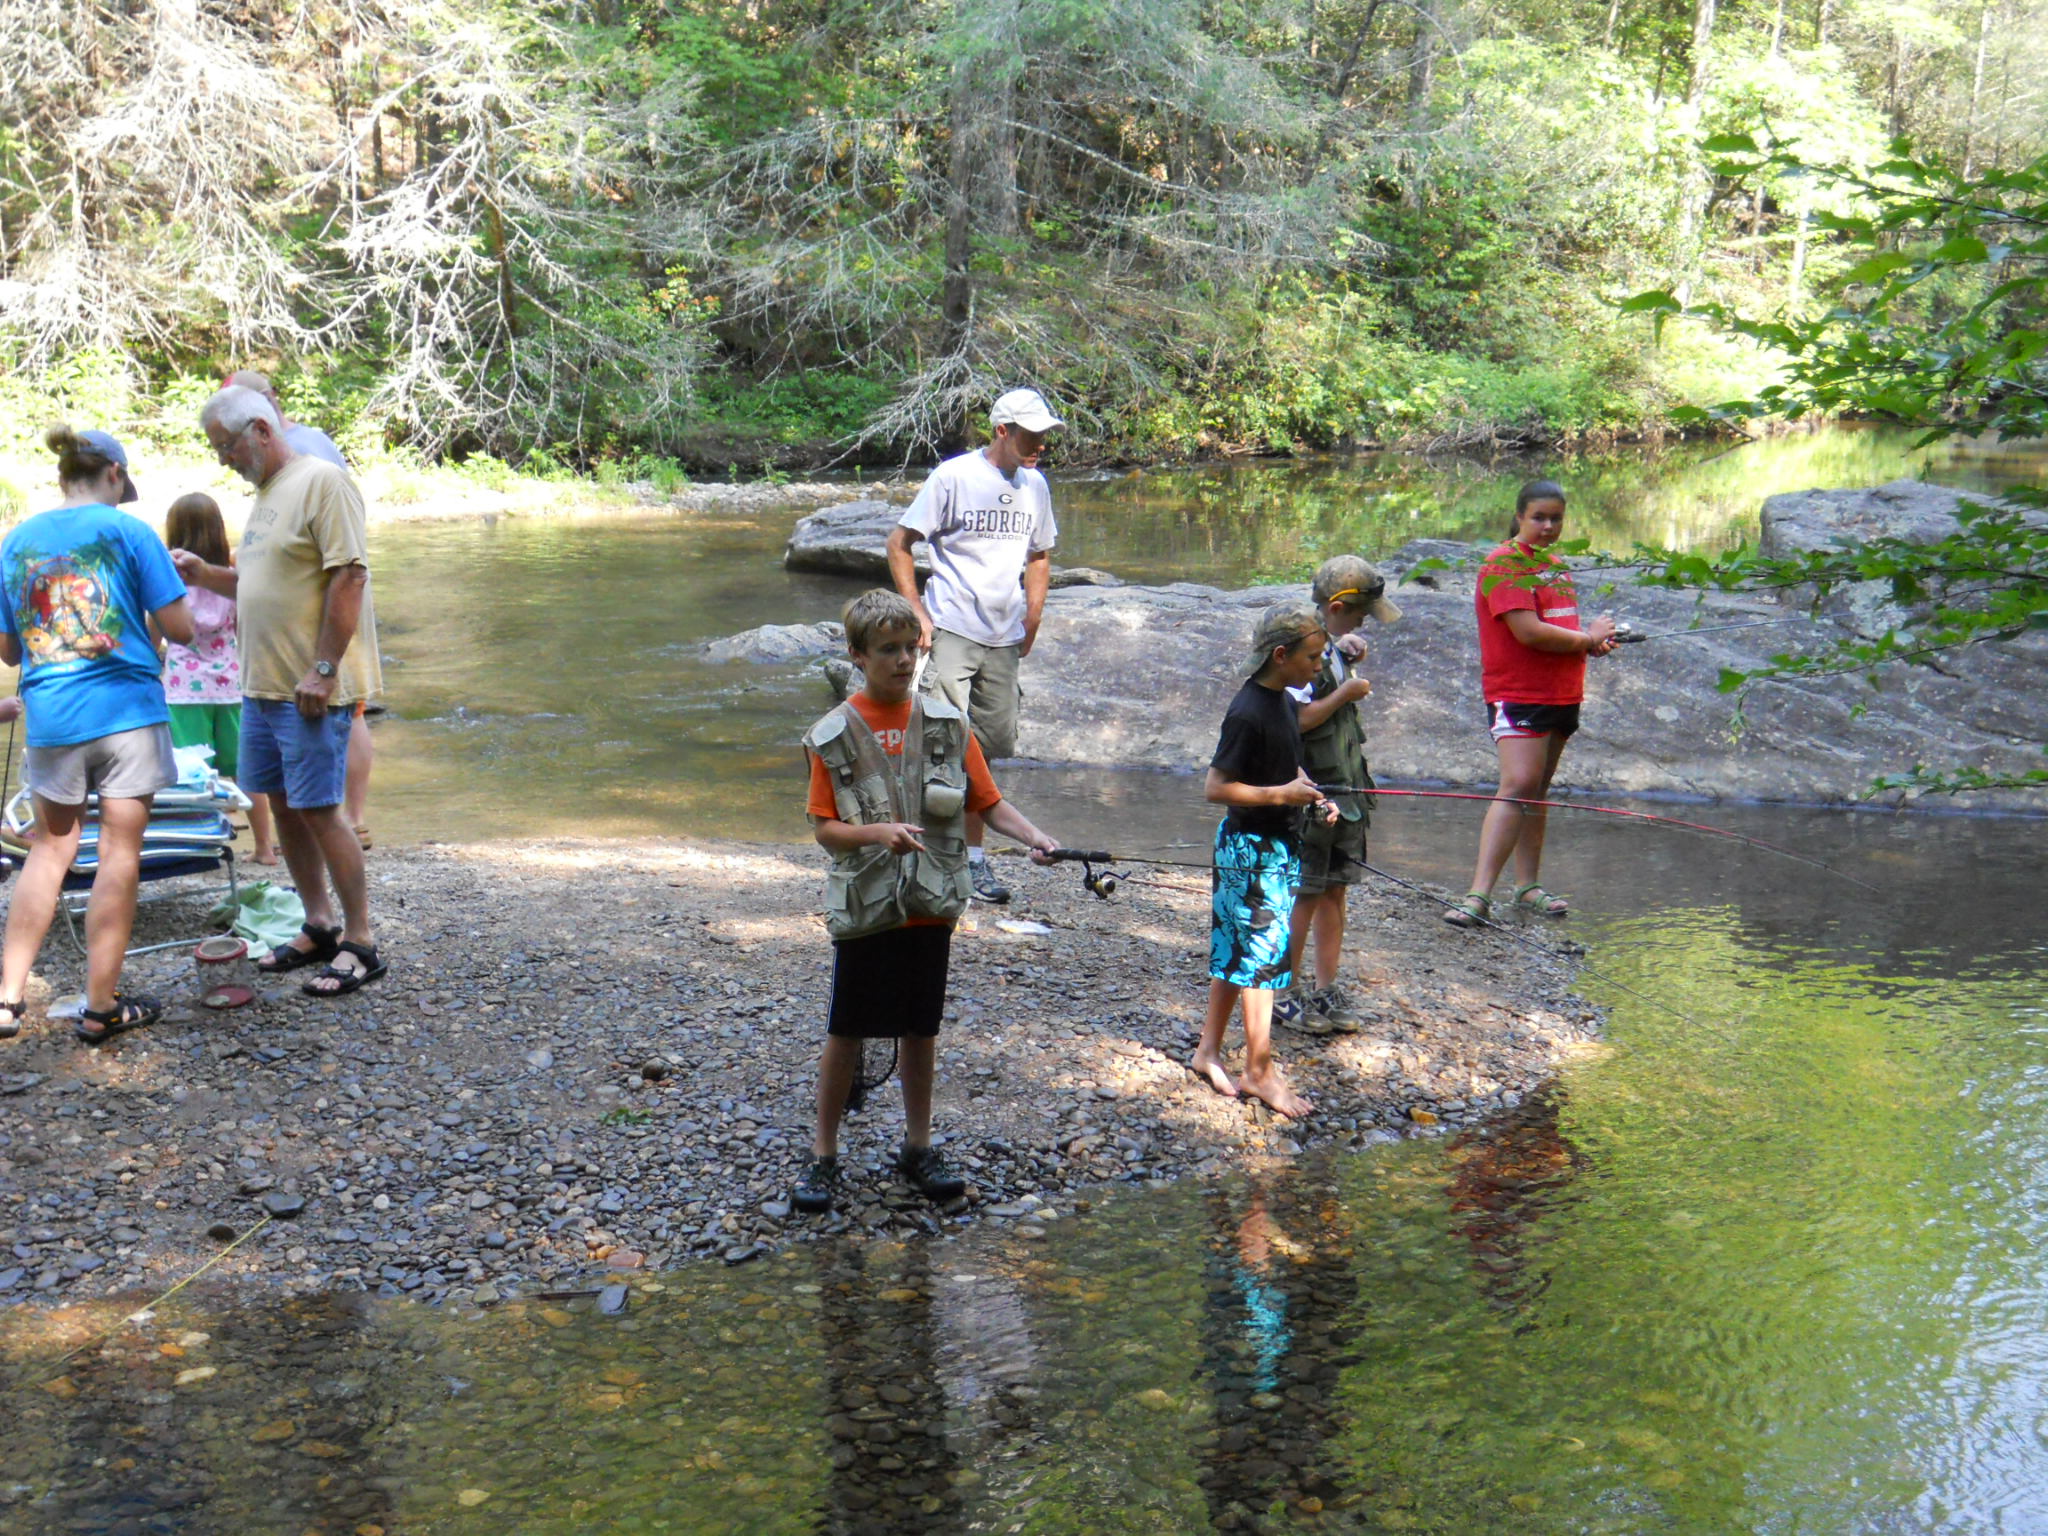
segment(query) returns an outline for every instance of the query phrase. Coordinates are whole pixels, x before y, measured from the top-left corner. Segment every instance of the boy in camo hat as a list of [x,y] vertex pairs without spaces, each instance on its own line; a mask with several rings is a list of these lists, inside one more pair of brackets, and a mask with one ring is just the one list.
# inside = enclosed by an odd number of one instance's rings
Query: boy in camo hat
[[[1293,689],[1307,770],[1337,806],[1337,818],[1304,829],[1299,893],[1292,912],[1289,959],[1293,983],[1275,1007],[1279,1020],[1308,1034],[1354,1033],[1362,1022],[1336,978],[1344,936],[1348,888],[1365,878],[1371,796],[1337,787],[1371,788],[1359,703],[1371,693],[1371,684],[1355,670],[1363,663],[1367,647],[1359,631],[1367,616],[1385,624],[1399,619],[1401,610],[1384,596],[1385,580],[1375,566],[1357,555],[1339,555],[1323,563],[1314,576],[1311,597],[1328,640],[1317,673],[1307,685]],[[1301,963],[1306,942],[1312,932],[1315,942],[1313,978],[1304,974]]]

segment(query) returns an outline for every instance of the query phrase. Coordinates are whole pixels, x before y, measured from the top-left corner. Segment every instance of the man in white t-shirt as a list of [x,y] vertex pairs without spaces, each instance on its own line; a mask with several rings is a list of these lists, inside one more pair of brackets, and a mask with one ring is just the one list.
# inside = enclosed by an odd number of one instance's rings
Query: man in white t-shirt
[[[1062,424],[1036,390],[1016,389],[1002,395],[990,410],[994,438],[985,448],[948,459],[934,470],[888,539],[887,552],[894,585],[919,614],[921,644],[929,653],[924,685],[967,712],[972,729],[990,761],[1015,755],[1021,661],[1034,644],[1050,582],[1050,556],[1057,534],[1047,482],[1035,467],[1049,432]],[[966,829],[975,897],[1000,904],[1010,898],[985,859],[981,818],[969,815]],[[919,591],[912,547],[920,539],[929,546],[931,573],[923,592]]]

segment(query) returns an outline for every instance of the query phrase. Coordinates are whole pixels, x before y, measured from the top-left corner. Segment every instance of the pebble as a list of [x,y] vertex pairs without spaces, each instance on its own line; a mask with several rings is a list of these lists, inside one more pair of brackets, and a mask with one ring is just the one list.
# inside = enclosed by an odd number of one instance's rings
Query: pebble
[[[701,1260],[739,1266],[818,1235],[939,1236],[987,1216],[1028,1242],[1105,1185],[1216,1175],[1325,1147],[1371,1147],[1419,1127],[1469,1125],[1513,1104],[1600,1025],[1569,992],[1569,970],[1481,936],[1439,935],[1433,923],[1396,923],[1393,899],[1355,894],[1360,925],[1379,917],[1366,972],[1374,1019],[1359,1036],[1313,1040],[1282,1032],[1282,1060],[1321,1110],[1311,1136],[1278,1120],[1262,1126],[1189,1079],[1182,1066],[1199,1020],[1204,897],[1129,888],[1106,906],[1053,875],[1018,867],[1022,913],[1052,930],[1024,945],[998,935],[993,918],[956,936],[949,1030],[940,1040],[948,1152],[973,1194],[940,1210],[908,1192],[887,1166],[902,1133],[900,1092],[886,1084],[848,1125],[843,1209],[828,1218],[797,1217],[787,1194],[807,1155],[818,1047],[802,1027],[825,1007],[831,954],[820,935],[791,918],[791,893],[818,876],[813,851],[676,839],[643,863],[618,859],[610,842],[561,839],[493,847],[487,860],[453,848],[378,850],[378,926],[404,964],[385,991],[334,1008],[279,986],[264,997],[264,1029],[241,1041],[221,1018],[161,1026],[122,1045],[138,1074],[114,1087],[61,1030],[27,1032],[7,1046],[5,1090],[33,1096],[34,1112],[14,1117],[0,1173],[1,1298],[59,1305],[134,1289],[176,1269],[199,1232],[225,1245],[249,1228],[219,1215],[243,1199],[281,1220],[320,1204],[322,1221],[246,1242],[222,1268],[223,1277],[310,1290],[337,1287],[484,1305],[522,1290],[600,1284],[634,1255],[638,1274]],[[132,959],[136,986],[176,999],[193,985],[188,951]],[[54,946],[40,960],[54,991],[79,986],[76,963]],[[190,920],[174,901],[138,920],[138,943]],[[1160,945],[1159,932],[1184,934],[1185,956]]]

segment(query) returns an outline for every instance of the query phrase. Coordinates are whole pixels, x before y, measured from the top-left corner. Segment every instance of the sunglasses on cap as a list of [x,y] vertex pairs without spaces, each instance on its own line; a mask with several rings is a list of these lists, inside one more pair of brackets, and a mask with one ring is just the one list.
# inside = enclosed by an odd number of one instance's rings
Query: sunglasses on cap
[[1363,589],[1357,588],[1347,588],[1331,594],[1328,601],[1341,602],[1348,607],[1365,607],[1382,598],[1384,591],[1384,581]]

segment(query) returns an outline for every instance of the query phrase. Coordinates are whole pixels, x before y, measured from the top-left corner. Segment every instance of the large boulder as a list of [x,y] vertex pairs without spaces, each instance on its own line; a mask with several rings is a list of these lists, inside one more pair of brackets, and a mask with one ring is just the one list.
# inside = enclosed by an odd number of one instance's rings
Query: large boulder
[[[904,511],[903,507],[878,499],[864,499],[825,509],[798,519],[786,544],[783,563],[788,570],[858,577],[872,582],[889,582],[885,543]],[[928,546],[920,540],[913,545],[913,554],[920,576],[930,574]]]
[[[878,499],[863,499],[799,518],[785,546],[785,569],[832,575],[845,575],[885,584],[890,581],[885,544],[902,515],[903,507]],[[1076,586],[1118,586],[1119,577],[1088,567],[1053,568],[1051,585],[1055,590]],[[920,579],[930,575],[929,546],[920,539],[912,544],[912,554]]]
[[[2048,640],[1977,648],[1941,671],[1895,667],[1872,683],[1857,675],[1757,686],[1741,706],[1716,686],[1723,669],[1753,670],[1774,654],[1817,649],[1848,633],[1841,624],[1753,598],[1626,587],[1603,597],[1590,577],[1580,584],[1587,614],[1608,613],[1657,638],[1591,662],[1583,727],[1565,763],[1564,782],[1583,789],[1802,802],[1854,801],[1877,778],[1915,765],[2020,770],[2038,767],[2048,728],[2048,698],[2032,683],[2048,660]],[[1037,760],[1193,770],[1208,762],[1257,609],[1303,590],[1271,587],[1232,592],[1182,585],[1054,594],[1034,651],[1024,664],[1020,756]],[[1365,708],[1374,771],[1400,780],[1487,784],[1496,776],[1496,757],[1484,727],[1473,603],[1474,569],[1428,572],[1433,588],[1404,582],[1395,593],[1404,617],[1391,626],[1368,622],[1366,674],[1376,687]],[[1684,630],[1725,624],[1759,625],[1684,638]]]
[[703,660],[715,663],[748,662],[762,664],[779,664],[837,655],[845,648],[845,630],[836,620],[810,624],[782,625],[769,624],[706,643],[699,649]]
[[1966,500],[1997,505],[1995,500],[1920,481],[1901,479],[1873,489],[1847,490],[1820,489],[1778,494],[1767,498],[1762,507],[1760,548],[1765,555],[1781,559],[1816,550],[1850,547],[1886,536],[1918,543],[1936,542],[1959,531],[1958,507]]
[[[1603,593],[1600,576],[1580,583],[1587,614],[1608,613],[1657,638],[1591,662],[1583,727],[1564,763],[1563,782],[1577,789],[1813,803],[1855,802],[1875,779],[1915,767],[2016,773],[2040,767],[2048,728],[2048,634],[1965,648],[1930,666],[1895,665],[1876,673],[1790,679],[1753,687],[1740,705],[1716,686],[1725,669],[1752,671],[1778,653],[1815,651],[1868,632],[1881,617],[1866,601],[1842,601],[1823,611],[1742,595],[1681,593],[1624,584]],[[1258,608],[1305,593],[1299,585],[1230,591],[1181,584],[1056,590],[1024,673],[1019,756],[1046,762],[1196,771],[1208,762]],[[1472,594],[1480,547],[1422,540],[1380,561],[1391,577],[1432,556],[1452,567],[1410,575],[1396,586],[1402,621],[1367,625],[1374,695],[1365,706],[1373,769],[1396,780],[1490,785],[1497,765],[1483,719]],[[1764,514],[1767,544],[1779,553],[1888,534],[1937,539],[1955,527],[1956,493],[1908,481],[1866,492],[1808,492],[1772,499]],[[2037,798],[2013,793],[1966,797],[1978,808],[2037,808]],[[1686,637],[1683,631],[1722,625],[1755,625]]]

